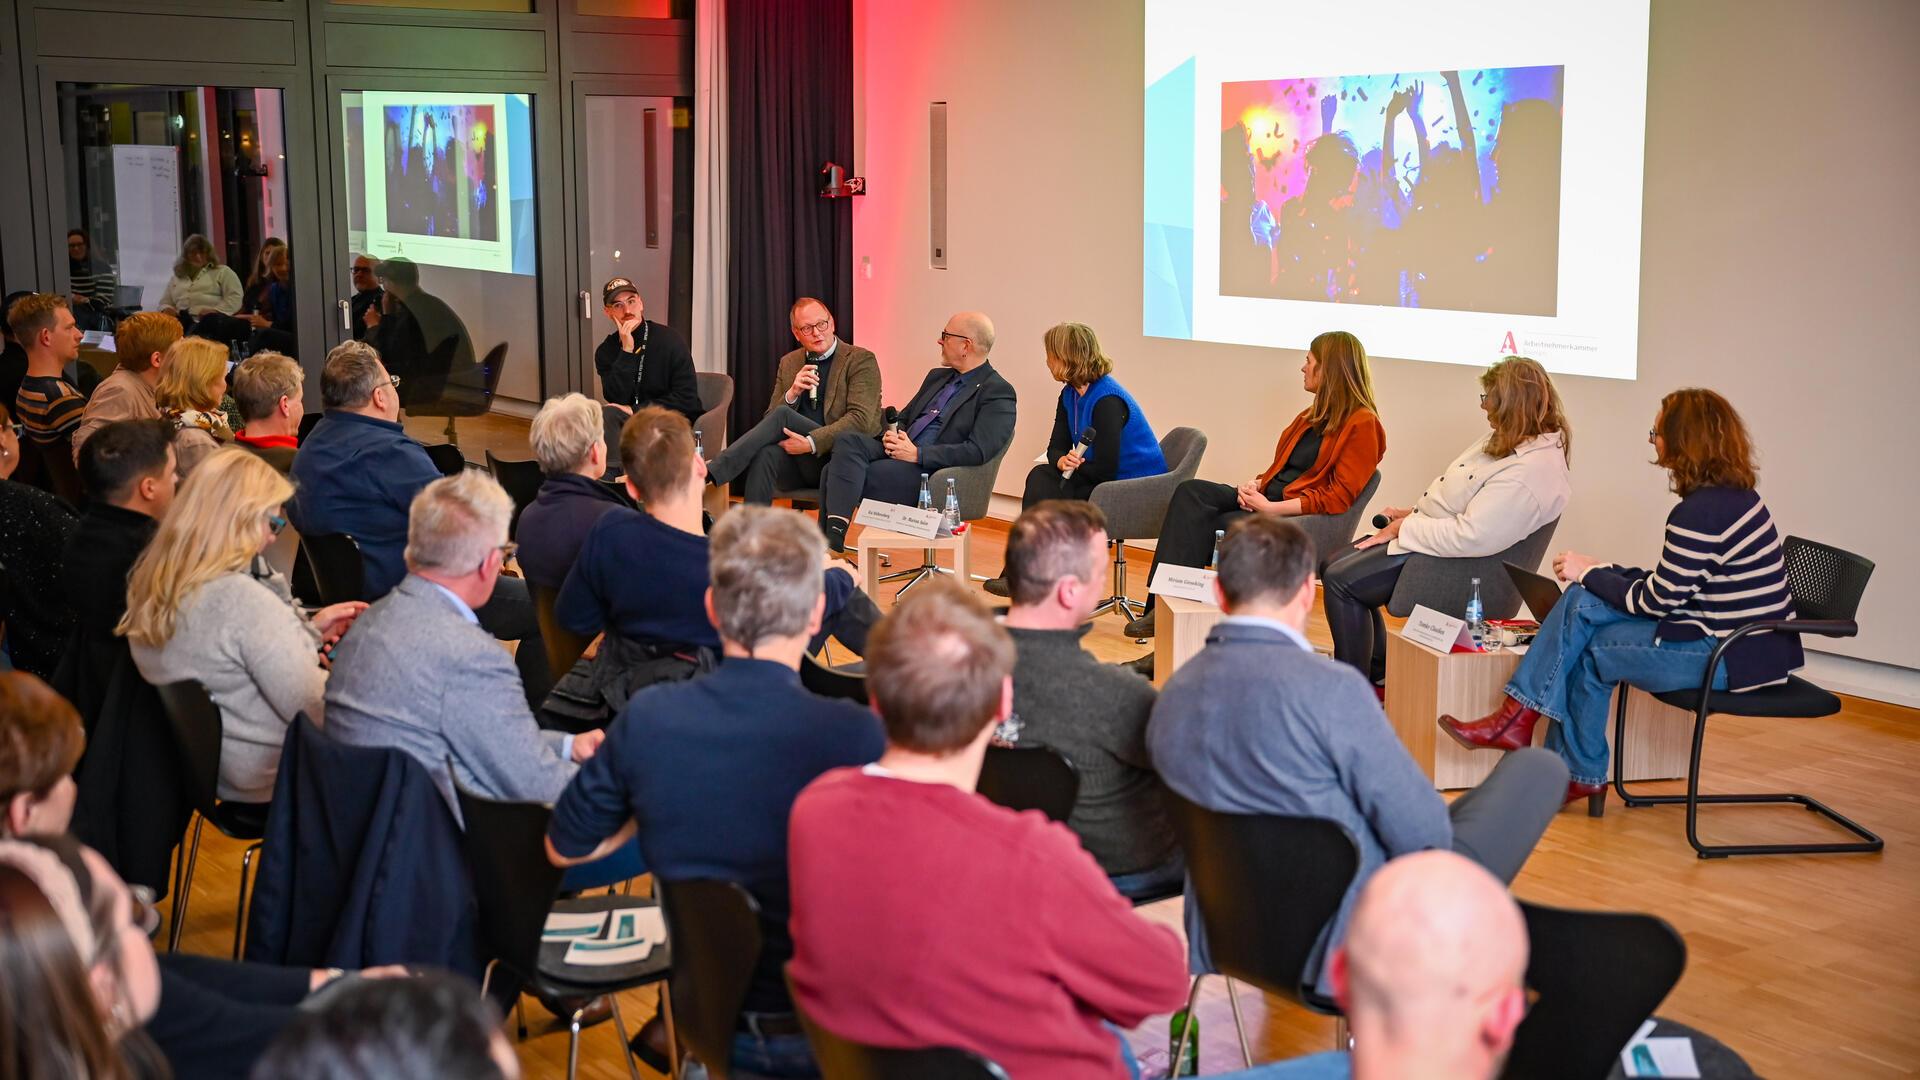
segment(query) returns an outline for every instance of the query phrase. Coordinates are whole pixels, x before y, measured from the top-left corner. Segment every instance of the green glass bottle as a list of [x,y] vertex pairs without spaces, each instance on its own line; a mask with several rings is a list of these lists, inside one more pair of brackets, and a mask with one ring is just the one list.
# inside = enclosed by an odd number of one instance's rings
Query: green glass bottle
[[1189,1012],[1184,1008],[1171,1015],[1169,1031],[1169,1077],[1198,1076],[1198,1048],[1200,1033],[1200,1025],[1197,1017],[1191,1018],[1191,1031],[1187,1038],[1184,1055],[1181,1061],[1172,1060],[1178,1051],[1181,1032],[1189,1022]]

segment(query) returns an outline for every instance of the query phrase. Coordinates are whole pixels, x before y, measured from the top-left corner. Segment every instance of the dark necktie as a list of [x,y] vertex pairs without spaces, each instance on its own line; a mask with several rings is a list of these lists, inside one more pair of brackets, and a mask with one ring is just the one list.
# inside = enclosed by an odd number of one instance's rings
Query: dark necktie
[[961,376],[955,374],[936,396],[925,411],[912,422],[907,432],[908,438],[917,443],[921,435],[941,414],[961,385]]

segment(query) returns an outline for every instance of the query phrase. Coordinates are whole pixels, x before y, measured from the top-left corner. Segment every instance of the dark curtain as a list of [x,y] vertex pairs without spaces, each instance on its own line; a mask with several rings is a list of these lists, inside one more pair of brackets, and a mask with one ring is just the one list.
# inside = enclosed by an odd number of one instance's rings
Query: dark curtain
[[832,310],[840,339],[853,341],[851,208],[847,199],[821,199],[821,167],[830,160],[853,172],[852,0],[726,0],[726,23],[729,148],[729,300],[727,369],[736,382],[729,431],[744,431],[764,415],[778,357],[795,347],[788,320],[789,305],[800,296],[817,296]]

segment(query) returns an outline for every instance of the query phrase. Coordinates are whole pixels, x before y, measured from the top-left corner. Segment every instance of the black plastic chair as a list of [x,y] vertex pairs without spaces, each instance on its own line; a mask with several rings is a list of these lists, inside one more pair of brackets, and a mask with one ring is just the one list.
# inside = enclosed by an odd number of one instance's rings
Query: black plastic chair
[[[1863,853],[1884,850],[1881,837],[1808,795],[1796,793],[1699,794],[1705,725],[1709,715],[1810,719],[1836,714],[1843,708],[1838,696],[1794,675],[1783,684],[1736,693],[1711,690],[1726,650],[1749,633],[1764,632],[1851,638],[1859,632],[1855,614],[1876,564],[1851,552],[1790,535],[1783,540],[1783,557],[1797,617],[1790,620],[1765,620],[1747,624],[1721,640],[1712,653],[1700,688],[1653,694],[1660,702],[1696,714],[1685,795],[1634,795],[1624,783],[1626,691],[1616,694],[1613,787],[1627,807],[1684,803],[1687,838],[1701,859],[1757,854]],[[1704,845],[1698,837],[1697,820],[1701,804],[1797,804],[1832,821],[1862,839],[1858,842]]]
[[988,746],[977,786],[978,792],[992,802],[1016,811],[1039,810],[1052,821],[1065,823],[1077,800],[1079,778],[1073,763],[1059,752],[1043,746],[1018,747]]
[[1564,909],[1521,903],[1531,943],[1526,982],[1538,995],[1519,1028],[1501,1076],[1506,1080],[1604,1080],[1617,1065],[1621,1048],[1654,1012],[1683,974],[1687,959],[1685,942],[1667,922],[1652,915]]
[[299,442],[304,444],[313,429],[320,421],[325,414],[320,412],[308,412],[303,415],[299,424],[297,436]]
[[300,544],[319,594],[320,607],[343,602],[367,599],[364,581],[364,567],[357,541],[345,534],[302,534]]
[[498,458],[489,450],[485,455],[487,468],[511,499],[514,507],[509,530],[510,537],[517,536],[517,524],[522,513],[535,499],[546,478],[537,460],[505,460]]
[[[1235,977],[1324,1015],[1342,1017],[1338,1004],[1314,991],[1308,964],[1360,868],[1359,847],[1345,827],[1329,819],[1212,811],[1168,791],[1167,796],[1174,829],[1187,858],[1188,873],[1214,967],[1229,980],[1229,996],[1246,1066],[1254,1064],[1232,981]],[[1194,976],[1187,1007],[1192,1016],[1202,976]],[[1183,1060],[1186,1036],[1183,1029],[1172,1060]],[[1336,1041],[1344,1048],[1344,1031]]]
[[177,952],[196,866],[203,824],[210,822],[224,835],[250,844],[243,854],[236,911],[232,958],[241,958],[247,909],[248,886],[254,857],[260,851],[270,804],[229,801],[217,797],[223,734],[222,715],[202,685],[193,679],[155,687],[167,717],[182,761],[196,814],[190,839],[176,851],[173,896],[167,950]]
[[731,1076],[731,1045],[763,945],[758,904],[744,888],[735,882],[715,880],[689,880],[677,882],[656,881],[660,900],[664,909],[675,960],[670,986],[676,1004],[676,1033],[713,1078],[727,1080]]
[[[539,803],[516,803],[487,800],[460,789],[457,794],[464,823],[463,842],[473,877],[482,941],[490,956],[482,988],[484,994],[497,965],[522,981],[524,988],[548,1000],[578,999],[583,1005],[569,1017],[568,1078],[576,1076],[582,1012],[586,1001],[604,994],[610,1001],[622,1058],[626,1060],[629,1075],[638,1079],[616,993],[648,984],[663,984],[670,974],[670,949],[664,943],[639,962],[603,967],[568,966],[563,960],[569,943],[541,940],[549,912],[579,913],[655,907],[654,900],[611,894],[556,902],[563,873],[547,858],[544,840],[552,809]],[[661,1005],[669,1029],[670,1055],[677,1062],[677,1047],[673,1045],[670,997],[663,986]]]
[[800,672],[803,687],[817,696],[848,700],[867,706],[869,699],[865,675],[824,665],[809,655],[802,658]]
[[546,651],[551,676],[556,681],[566,677],[594,639],[590,636],[576,634],[560,623],[556,615],[557,590],[549,586],[529,584],[529,591],[534,601],[537,621]]
[[423,445],[428,457],[443,476],[456,476],[465,470],[467,463],[463,454],[457,445],[450,443]]
[[[445,416],[447,423],[444,432],[450,444],[457,446],[458,436],[455,418],[485,415],[490,411],[508,352],[508,343],[502,342],[491,348],[476,368],[450,374],[445,380],[443,391],[431,400],[413,402],[406,406],[409,416]],[[454,347],[451,351],[458,352],[459,338],[449,338],[443,345]],[[448,370],[443,361],[436,356],[435,361],[441,363],[439,370]]]
[[[824,1080],[1008,1080],[1008,1074],[1000,1065],[975,1052],[949,1047],[909,1049],[880,1048],[854,1042],[836,1035],[813,1021],[799,1005],[795,994],[795,1007]],[[787,979],[791,992],[792,982],[790,971]]]

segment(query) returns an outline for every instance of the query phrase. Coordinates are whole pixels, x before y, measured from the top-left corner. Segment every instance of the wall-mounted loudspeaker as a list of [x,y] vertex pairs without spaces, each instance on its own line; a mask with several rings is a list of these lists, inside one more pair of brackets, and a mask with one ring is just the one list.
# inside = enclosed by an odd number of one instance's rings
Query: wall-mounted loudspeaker
[[930,266],[935,269],[947,269],[947,103],[943,101],[930,102],[929,119],[930,168],[929,173],[929,236]]

